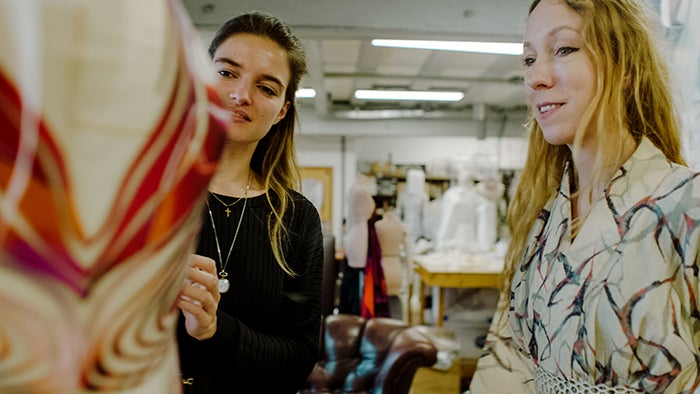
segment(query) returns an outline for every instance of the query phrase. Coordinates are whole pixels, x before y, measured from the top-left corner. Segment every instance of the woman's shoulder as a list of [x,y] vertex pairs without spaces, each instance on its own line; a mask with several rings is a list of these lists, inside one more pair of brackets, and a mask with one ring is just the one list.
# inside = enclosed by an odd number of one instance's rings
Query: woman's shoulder
[[647,195],[654,195],[665,194],[671,192],[690,189],[690,193],[694,196],[700,195],[700,172],[681,164],[675,163],[666,158],[661,151],[648,141],[644,140],[631,159],[626,163],[624,167],[627,171],[626,178],[635,183],[641,183],[646,185]]
[[664,187],[682,187],[687,186],[695,189],[696,193],[700,193],[700,171],[681,164],[669,162],[669,169],[661,184],[667,185]]
[[306,208],[310,207],[314,207],[313,203],[305,196],[301,193],[295,190],[289,189],[291,190],[288,190],[290,197],[292,201],[295,205],[299,204]]
[[299,216],[307,218],[312,217],[320,222],[319,214],[318,210],[310,200],[305,196],[301,193],[295,190],[288,190],[292,205],[289,207],[293,210],[295,217],[299,217]]
[[287,222],[293,232],[313,237],[320,236],[321,232],[321,222],[320,215],[318,210],[309,199],[299,192],[294,190],[288,190],[291,201],[286,217]]
[[691,217],[695,220],[700,220],[700,172],[694,170],[686,166],[681,165],[669,162],[666,163],[664,171],[660,171],[655,173],[651,171],[645,174],[638,174],[637,183],[642,183],[648,190],[645,198],[646,204],[652,204],[669,216],[673,216],[674,212],[678,214],[683,218]]
[[[306,197],[301,193],[293,189],[286,189],[288,196],[289,201],[296,205],[300,205],[303,207],[313,207],[313,203]],[[262,201],[267,205],[267,201],[268,197],[275,204],[279,202],[279,194],[271,189],[266,193],[268,195],[264,194],[252,198],[257,201],[255,202]]]

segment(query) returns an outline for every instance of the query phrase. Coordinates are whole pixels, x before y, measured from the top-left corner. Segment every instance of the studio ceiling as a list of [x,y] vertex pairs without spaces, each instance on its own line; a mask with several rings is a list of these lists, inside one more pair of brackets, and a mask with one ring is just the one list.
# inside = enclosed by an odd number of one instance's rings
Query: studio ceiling
[[[372,38],[461,40],[499,42],[520,42],[523,17],[529,0],[467,0],[455,1],[395,0],[272,0],[268,1],[238,0],[183,0],[194,24],[206,39],[212,36],[217,27],[231,17],[250,10],[260,10],[272,13],[287,22],[304,43],[309,64],[309,73],[302,82],[303,87],[315,88],[317,94],[314,99],[306,99],[301,104],[313,108],[320,116],[341,118],[362,116],[371,117],[381,113],[423,114],[420,116],[451,117],[475,116],[474,106],[491,111],[522,111],[523,101],[521,56],[373,47],[370,42]],[[353,96],[354,90],[371,88],[430,90],[460,90],[466,97],[457,103],[444,104],[398,101],[394,102],[358,101]]]

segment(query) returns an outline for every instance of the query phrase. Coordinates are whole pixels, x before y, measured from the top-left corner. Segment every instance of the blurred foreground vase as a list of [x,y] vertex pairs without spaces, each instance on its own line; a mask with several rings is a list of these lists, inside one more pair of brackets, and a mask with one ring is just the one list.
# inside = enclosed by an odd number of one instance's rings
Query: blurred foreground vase
[[177,314],[175,303],[198,226],[203,193],[217,163],[224,134],[223,119],[205,77],[206,56],[180,3],[164,0],[0,0],[0,392],[65,393],[111,392],[132,393],[168,393],[181,391],[174,334]]

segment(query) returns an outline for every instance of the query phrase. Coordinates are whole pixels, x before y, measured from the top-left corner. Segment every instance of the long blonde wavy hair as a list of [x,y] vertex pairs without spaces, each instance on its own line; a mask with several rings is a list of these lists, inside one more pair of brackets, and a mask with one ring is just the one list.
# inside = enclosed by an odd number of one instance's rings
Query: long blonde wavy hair
[[[594,164],[592,184],[606,184],[610,172],[605,170],[621,165],[623,133],[629,133],[637,143],[645,136],[674,163],[686,164],[681,155],[679,125],[670,86],[671,80],[655,30],[653,14],[640,0],[559,0],[583,18],[584,52],[589,56],[597,72],[597,82],[594,97],[577,128],[573,149],[580,147],[584,137],[597,141],[598,156]],[[511,239],[505,259],[501,292],[501,312],[507,311],[514,272],[523,259],[529,235],[542,209],[559,186],[565,165],[572,157],[572,150],[566,145],[552,145],[546,142],[541,129],[531,114],[527,124],[529,131],[529,146],[526,160],[515,195],[508,209],[507,218]],[[537,7],[541,0],[536,0],[531,3],[528,15]]]

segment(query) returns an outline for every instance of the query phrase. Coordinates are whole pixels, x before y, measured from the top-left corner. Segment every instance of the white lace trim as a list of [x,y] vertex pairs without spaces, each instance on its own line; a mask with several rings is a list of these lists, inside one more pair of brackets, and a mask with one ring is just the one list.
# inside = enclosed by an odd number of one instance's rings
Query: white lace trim
[[562,378],[540,368],[536,368],[535,373],[535,383],[536,393],[541,394],[558,394],[562,393],[573,394],[597,394],[599,393],[614,394],[620,393],[625,394],[637,393],[642,392],[635,389],[627,387],[612,387],[604,385],[594,385],[584,382],[574,381]]

